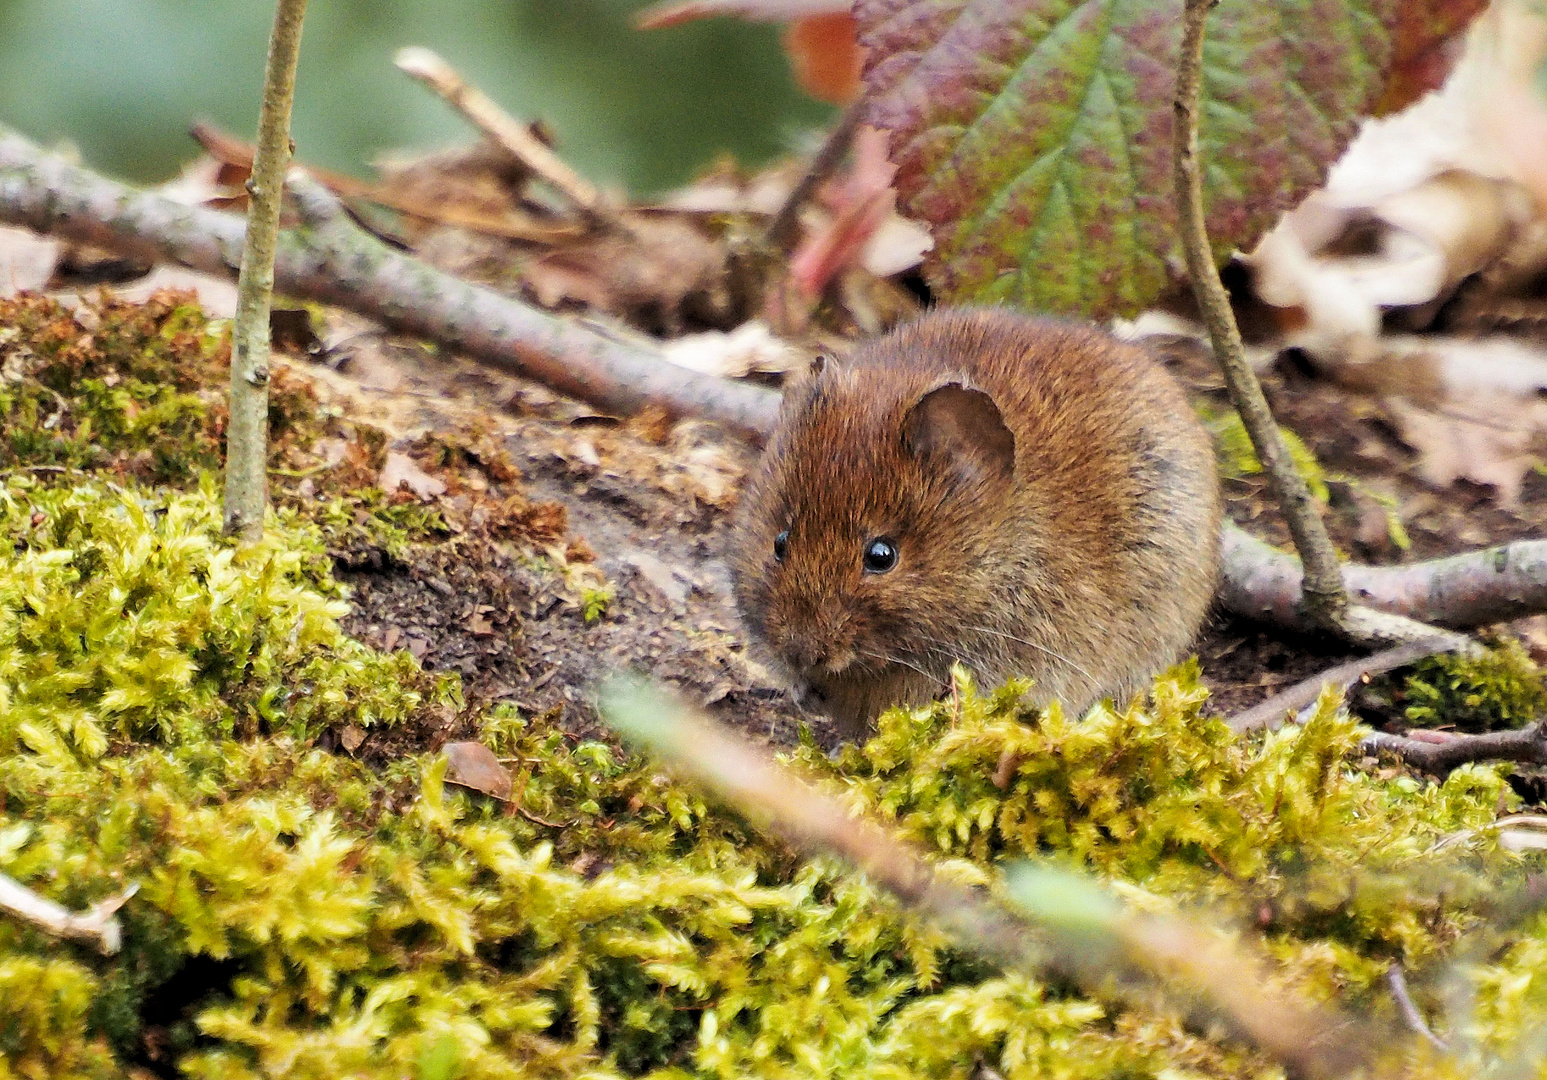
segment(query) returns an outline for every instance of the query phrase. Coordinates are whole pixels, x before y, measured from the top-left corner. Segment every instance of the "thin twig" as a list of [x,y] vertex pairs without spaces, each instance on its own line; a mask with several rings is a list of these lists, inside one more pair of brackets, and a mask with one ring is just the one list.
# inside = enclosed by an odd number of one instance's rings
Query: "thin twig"
[[[402,195],[341,173],[306,164],[307,173],[341,198],[363,200],[415,218],[508,239],[538,243],[550,243],[573,238],[583,233],[583,226],[575,222],[540,221],[508,211],[499,215],[481,213],[453,204],[444,205]],[[206,123],[197,123],[189,130],[192,136],[210,156],[225,165],[250,170],[253,164],[254,146]]]
[[289,130],[297,64],[306,0],[277,0],[267,59],[255,156],[248,185],[249,199],[246,234],[238,279],[236,312],[233,324],[224,516],[224,532],[250,542],[261,539],[267,496],[266,476],[270,347],[270,312],[274,282],[274,265],[284,178],[293,150]]
[[1099,994],[1135,974],[1180,983],[1204,998],[1236,1031],[1303,1077],[1344,1077],[1382,1048],[1353,1018],[1273,990],[1259,965],[1227,940],[1183,920],[1129,910],[1080,874],[1020,864],[1006,873],[1006,892],[1031,921],[1013,914],[986,894],[940,877],[919,850],[873,819],[852,817],[838,801],[795,778],[770,757],[685,704],[639,684],[616,680],[601,690],[601,712],[610,725],[662,756],[673,768],[804,849],[832,852],[853,863],[869,881],[994,963],[1020,968],[1051,967],[1071,972]]
[[1342,631],[1347,600],[1339,570],[1339,561],[1305,479],[1295,467],[1257,379],[1246,358],[1240,336],[1206,233],[1201,168],[1198,149],[1199,105],[1203,72],[1203,47],[1207,17],[1219,0],[1185,0],[1183,36],[1176,83],[1173,147],[1179,232],[1191,283],[1232,398],[1267,474],[1306,570],[1302,597],[1310,620],[1325,628]]
[[1326,686],[1331,684],[1345,690],[1355,683],[1441,652],[1453,651],[1445,641],[1404,644],[1388,649],[1365,658],[1340,664],[1291,686],[1249,709],[1230,717],[1227,722],[1232,729],[1239,732],[1263,728],[1276,729],[1288,714],[1295,714],[1315,703]]
[[1547,725],[1538,721],[1524,728],[1473,735],[1455,733],[1425,732],[1429,736],[1443,741],[1433,742],[1414,737],[1376,732],[1366,737],[1360,745],[1363,753],[1374,754],[1384,751],[1395,754],[1410,766],[1441,777],[1462,765],[1482,761],[1507,761],[1541,765],[1547,763]]
[[574,203],[594,224],[619,226],[618,216],[607,204],[601,191],[560,158],[525,126],[511,117],[495,102],[475,86],[470,84],[438,54],[421,46],[400,49],[393,60],[399,69],[429,87],[465,116],[488,137],[525,165],[537,176]]
[[821,145],[769,224],[764,235],[764,242],[769,248],[787,253],[791,250],[799,234],[799,214],[820,183],[836,171],[853,142],[855,133],[867,107],[865,98],[861,97],[846,108],[830,130]]
[[132,885],[122,892],[101,901],[84,912],[75,913],[39,895],[8,876],[0,873],[0,907],[57,937],[92,942],[103,955],[112,955],[121,948],[122,931],[115,912],[138,891],[138,885]]
[[1388,968],[1387,982],[1402,1018],[1408,1027],[1441,1051],[1448,1052],[1449,1048],[1448,1044],[1433,1033],[1424,1020],[1421,1013],[1411,998],[1400,963],[1394,960]]
[[[336,198],[316,184],[291,176],[289,193],[313,208],[314,225],[282,233],[276,259],[275,282],[288,295],[333,304],[376,320],[397,331],[431,339],[500,370],[537,381],[610,412],[626,416],[652,404],[671,415],[717,420],[757,442],[767,436],[777,416],[778,395],[766,389],[677,368],[656,351],[611,338],[495,291],[467,283],[394,250],[355,226]],[[75,166],[0,126],[0,221],[107,249],[174,262],[226,277],[238,266],[242,240],[242,219],[220,211],[182,205],[154,193],[136,191]]]

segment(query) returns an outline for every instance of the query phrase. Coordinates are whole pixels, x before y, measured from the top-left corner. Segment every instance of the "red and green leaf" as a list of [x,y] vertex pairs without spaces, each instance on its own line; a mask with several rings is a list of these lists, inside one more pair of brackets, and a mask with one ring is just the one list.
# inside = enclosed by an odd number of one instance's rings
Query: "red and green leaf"
[[[937,243],[930,267],[931,283],[950,300],[1003,301],[1034,309],[1097,317],[1135,311],[1153,300],[1176,275],[1171,149],[1173,93],[1183,0],[857,0],[855,10],[866,58],[871,122],[890,131],[903,209],[934,227]],[[1224,0],[1209,19],[1201,134],[1210,235],[1219,253],[1253,244],[1281,214],[1321,182],[1365,115],[1398,107],[1434,87],[1449,67],[1443,43],[1461,31],[1486,0]]]

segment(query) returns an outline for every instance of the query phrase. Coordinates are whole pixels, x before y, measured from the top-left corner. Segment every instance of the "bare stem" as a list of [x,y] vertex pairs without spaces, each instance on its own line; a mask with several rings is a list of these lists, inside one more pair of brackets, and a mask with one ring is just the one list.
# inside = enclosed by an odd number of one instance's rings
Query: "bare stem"
[[407,47],[396,53],[395,62],[399,69],[427,86],[453,106],[492,140],[529,168],[533,173],[571,201],[595,224],[619,225],[617,215],[608,207],[600,190],[574,169],[477,87],[470,84],[437,53],[423,47]]
[[1232,398],[1267,474],[1305,568],[1302,602],[1312,623],[1343,633],[1347,603],[1336,554],[1306,482],[1295,467],[1259,383],[1244,354],[1239,330],[1218,271],[1206,231],[1198,134],[1205,28],[1208,14],[1219,0],[1185,0],[1183,39],[1177,76],[1174,127],[1175,182],[1180,236],[1191,283]]
[[250,195],[246,237],[238,280],[237,308],[234,322],[227,452],[224,526],[226,533],[250,542],[261,538],[266,500],[267,420],[270,359],[270,317],[283,182],[293,150],[288,134],[305,0],[278,0],[269,46],[255,157],[247,188]]
[[822,182],[836,171],[853,142],[856,131],[867,107],[866,99],[862,97],[848,106],[835,122],[805,170],[771,221],[764,235],[764,241],[771,248],[787,253],[793,246],[799,231],[800,212]]

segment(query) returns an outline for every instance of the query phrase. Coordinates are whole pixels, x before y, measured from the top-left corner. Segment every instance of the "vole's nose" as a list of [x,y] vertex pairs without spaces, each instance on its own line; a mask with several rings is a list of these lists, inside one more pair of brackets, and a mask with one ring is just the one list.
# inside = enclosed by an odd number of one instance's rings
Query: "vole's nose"
[[810,670],[826,664],[829,652],[825,643],[810,639],[793,639],[785,643],[785,656],[792,666],[801,670]]

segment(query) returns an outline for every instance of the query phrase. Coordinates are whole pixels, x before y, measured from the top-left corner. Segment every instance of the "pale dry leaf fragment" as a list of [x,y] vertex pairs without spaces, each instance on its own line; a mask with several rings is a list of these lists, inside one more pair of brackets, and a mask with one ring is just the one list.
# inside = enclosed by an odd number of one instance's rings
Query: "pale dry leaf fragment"
[[443,494],[447,490],[444,482],[426,473],[408,455],[398,452],[389,452],[379,478],[379,484],[383,491],[389,494],[397,492],[401,485],[406,485],[413,494],[424,502]]
[[364,742],[366,735],[365,730],[357,724],[350,723],[343,728],[339,735],[340,744],[346,752],[353,754]]
[[448,742],[442,749],[448,763],[445,782],[485,794],[501,801],[509,801],[512,790],[512,780],[508,771],[501,765],[492,751],[480,743],[469,741]]
[[754,372],[781,373],[793,370],[811,361],[809,353],[776,336],[765,321],[753,319],[730,331],[711,331],[687,335],[665,343],[661,348],[666,359],[680,367],[724,377],[742,377]]
[[1547,402],[1521,403],[1518,398],[1497,392],[1475,392],[1450,397],[1442,411],[1431,411],[1396,396],[1385,401],[1402,440],[1420,453],[1419,471],[1426,481],[1440,488],[1462,480],[1494,488],[1498,502],[1508,508],[1518,504],[1525,477],[1538,461],[1533,449],[1547,429]]

